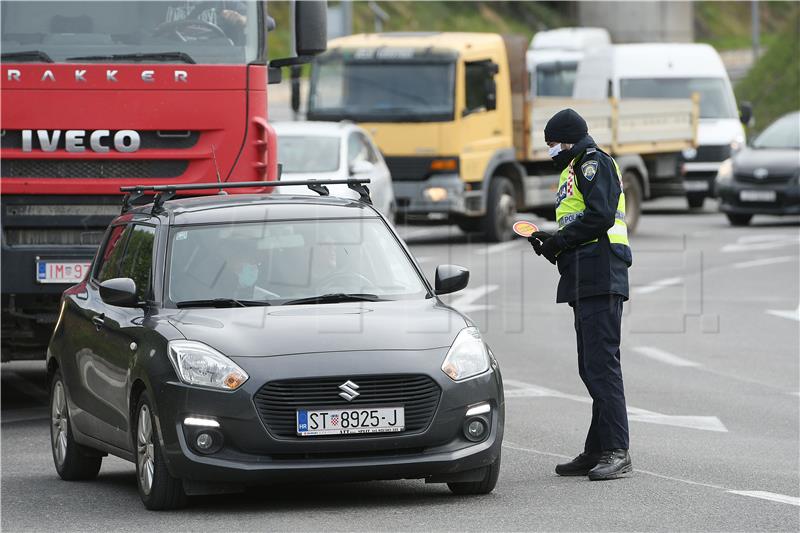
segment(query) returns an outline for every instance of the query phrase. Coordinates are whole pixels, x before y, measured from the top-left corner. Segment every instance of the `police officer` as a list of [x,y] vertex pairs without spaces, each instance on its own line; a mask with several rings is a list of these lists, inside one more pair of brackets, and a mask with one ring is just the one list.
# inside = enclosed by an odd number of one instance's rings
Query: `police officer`
[[556,216],[559,228],[556,233],[536,232],[529,239],[537,255],[543,256],[558,267],[561,277],[558,285],[557,303],[568,302],[573,309],[577,344],[579,374],[593,400],[592,417],[583,452],[569,462],[557,465],[556,473],[563,476],[587,476],[592,480],[614,479],[632,471],[629,447],[628,424],[620,361],[620,332],[623,303],[628,297],[628,269],[632,262],[625,220],[625,202],[620,171],[615,161],[598,147],[589,135],[585,120],[571,108],[556,113],[548,122],[544,132],[550,155],[561,172],[556,201]]

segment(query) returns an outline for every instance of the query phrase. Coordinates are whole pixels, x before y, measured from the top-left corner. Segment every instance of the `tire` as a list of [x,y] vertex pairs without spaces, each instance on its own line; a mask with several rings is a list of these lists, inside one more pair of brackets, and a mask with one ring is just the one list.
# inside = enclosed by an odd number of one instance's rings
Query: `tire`
[[155,422],[151,403],[146,392],[142,392],[137,405],[133,437],[136,456],[136,472],[137,486],[142,502],[148,510],[161,510],[178,509],[186,504],[187,498],[181,480],[173,477],[168,472],[159,440],[156,435]]
[[502,176],[495,176],[491,181],[488,196],[487,212],[483,220],[483,227],[486,240],[490,242],[502,242],[510,240],[514,236],[512,227],[516,219],[516,192],[510,179]]
[[748,226],[753,216],[754,215],[748,214],[741,214],[727,213],[726,215],[731,225],[736,226]]
[[632,171],[625,171],[623,175],[623,190],[625,197],[625,211],[626,213],[625,220],[629,234],[634,234],[638,225],[642,209],[643,193],[641,185],[637,174]]
[[456,225],[465,233],[474,233],[482,231],[483,227],[483,221],[481,218],[469,217],[459,217],[455,219]]
[[491,493],[495,487],[499,477],[501,462],[501,456],[498,455],[497,459],[491,464],[485,468],[485,474],[483,480],[472,482],[456,482],[447,484],[449,489],[456,495],[483,495]]
[[50,383],[51,449],[55,467],[57,472],[62,479],[70,481],[81,480],[90,480],[97,477],[102,463],[102,456],[100,452],[78,444],[73,438],[69,415],[69,408],[66,394],[66,390],[60,370],[56,370]]
[[687,194],[687,200],[689,208],[694,209],[701,209],[705,201],[705,194]]

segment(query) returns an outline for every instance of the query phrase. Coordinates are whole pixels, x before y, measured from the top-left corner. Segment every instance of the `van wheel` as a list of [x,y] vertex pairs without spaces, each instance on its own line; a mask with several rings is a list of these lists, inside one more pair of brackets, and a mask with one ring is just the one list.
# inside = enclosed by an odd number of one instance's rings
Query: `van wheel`
[[736,226],[745,226],[749,225],[753,215],[747,214],[741,214],[727,213],[726,215],[731,225]]
[[629,234],[635,233],[641,215],[643,195],[642,189],[637,174],[632,171],[625,171],[623,175],[623,190],[625,197],[625,220]]
[[512,228],[516,218],[516,197],[513,184],[508,178],[501,176],[495,176],[491,181],[488,196],[487,212],[483,221],[486,240],[490,242],[501,242],[510,240],[514,234]]
[[694,209],[698,209],[702,208],[705,201],[705,194],[698,194],[694,193],[692,194],[687,194],[687,200],[689,208]]
[[158,438],[151,404],[146,392],[143,392],[139,399],[135,424],[135,432],[133,437],[136,450],[136,472],[138,490],[142,501],[146,508],[152,510],[163,510],[176,509],[184,506],[187,499],[181,480],[173,477],[168,472],[163,456],[163,452]]
[[97,477],[102,463],[102,456],[100,452],[78,444],[73,438],[65,387],[60,370],[56,370],[51,381],[50,392],[51,422],[51,448],[54,462],[57,472],[62,479],[71,481],[76,480],[89,480]]
[[448,483],[448,487],[454,494],[461,495],[479,495],[491,493],[495,487],[499,477],[501,461],[501,457],[498,455],[497,459],[491,464],[485,468],[485,474],[482,480],[474,482],[460,482]]

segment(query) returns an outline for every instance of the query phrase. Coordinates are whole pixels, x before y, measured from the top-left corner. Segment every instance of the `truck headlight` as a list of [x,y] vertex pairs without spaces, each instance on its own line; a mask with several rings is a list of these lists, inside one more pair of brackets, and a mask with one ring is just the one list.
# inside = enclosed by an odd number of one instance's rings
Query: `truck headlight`
[[231,391],[240,387],[249,377],[247,373],[227,357],[210,347],[200,342],[185,340],[176,340],[168,342],[168,351],[169,357],[181,381],[187,384]]
[[461,330],[450,347],[441,368],[453,381],[461,381],[476,376],[489,370],[490,362],[486,347],[477,327],[468,327]]
[[718,170],[716,181],[719,183],[727,183],[732,181],[733,175],[733,166],[732,159],[729,158],[723,161]]

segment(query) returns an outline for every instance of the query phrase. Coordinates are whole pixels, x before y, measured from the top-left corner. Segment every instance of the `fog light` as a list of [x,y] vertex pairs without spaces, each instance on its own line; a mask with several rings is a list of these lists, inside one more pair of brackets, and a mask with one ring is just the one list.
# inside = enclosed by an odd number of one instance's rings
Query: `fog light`
[[466,438],[471,441],[476,442],[483,440],[486,436],[488,431],[488,423],[484,418],[480,417],[467,419],[464,425],[464,433]]
[[196,445],[198,449],[204,451],[208,451],[214,444],[214,440],[212,436],[208,433],[203,432],[198,435],[196,439]]

